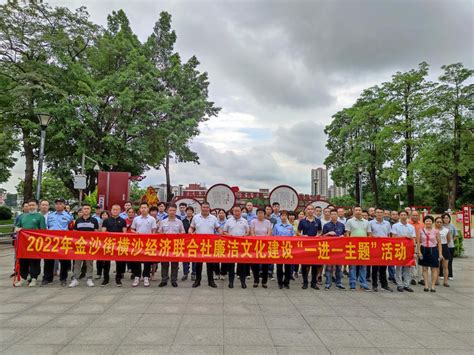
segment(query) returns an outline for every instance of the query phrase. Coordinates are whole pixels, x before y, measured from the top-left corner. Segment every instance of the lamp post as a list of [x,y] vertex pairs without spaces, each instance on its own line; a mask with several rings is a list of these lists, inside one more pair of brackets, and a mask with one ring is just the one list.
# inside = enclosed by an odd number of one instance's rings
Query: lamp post
[[362,186],[362,179],[363,167],[358,167],[359,179],[359,199],[360,199],[359,204],[362,208],[363,197]]
[[[95,172],[99,172],[100,171],[100,167],[98,162],[95,160],[91,158],[84,153],[82,155],[81,170],[81,174],[84,175],[85,175],[85,162],[86,158],[91,161],[95,163],[93,169]],[[79,202],[79,206],[82,204],[83,192],[82,188],[81,190],[80,188]]]
[[36,199],[39,201],[41,192],[42,175],[44,156],[44,150],[46,134],[46,130],[48,125],[51,121],[54,118],[48,114],[38,114],[38,117],[40,125],[41,132],[40,139],[40,146],[38,166],[37,180],[36,195]]

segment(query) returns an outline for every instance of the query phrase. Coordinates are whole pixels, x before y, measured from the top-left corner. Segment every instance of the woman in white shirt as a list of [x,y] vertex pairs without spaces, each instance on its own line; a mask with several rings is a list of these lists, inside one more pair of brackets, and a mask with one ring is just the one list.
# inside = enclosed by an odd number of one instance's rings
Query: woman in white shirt
[[[257,212],[257,218],[252,220],[250,224],[250,236],[272,236],[272,226],[270,221],[265,218],[265,210],[261,208],[258,208],[256,214]],[[252,264],[251,267],[254,278],[254,282],[253,287],[257,288],[259,283],[260,277],[260,268],[262,271],[262,287],[267,289],[268,274],[269,264]]]
[[444,280],[443,284],[445,287],[449,287],[448,280],[448,265],[450,257],[450,253],[448,245],[451,240],[451,234],[448,228],[443,226],[443,220],[440,216],[435,219],[435,228],[439,231],[439,235],[441,240],[442,248],[442,254],[443,258],[442,260],[443,280]]

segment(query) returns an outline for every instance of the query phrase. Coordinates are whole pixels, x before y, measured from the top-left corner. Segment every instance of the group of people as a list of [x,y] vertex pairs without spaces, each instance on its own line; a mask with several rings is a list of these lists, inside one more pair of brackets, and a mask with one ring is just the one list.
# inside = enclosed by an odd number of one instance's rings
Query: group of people
[[[371,208],[364,210],[359,206],[354,206],[351,211],[330,206],[326,208],[310,205],[297,214],[292,211],[281,210],[278,202],[256,209],[250,201],[244,207],[234,206],[228,215],[224,210],[211,210],[209,203],[203,201],[200,213],[195,213],[193,206],[160,203],[151,207],[146,203],[141,203],[137,212],[129,201],[123,205],[113,204],[109,211],[103,211],[100,206],[96,206],[93,214],[90,204],[83,204],[75,220],[63,199],[55,200],[55,212],[51,212],[48,200],[37,201],[33,199],[23,205],[23,213],[15,220],[16,232],[22,229],[33,229],[99,231],[116,233],[205,234],[219,234],[239,237],[243,236],[310,237],[324,236],[339,237],[345,236],[364,237],[412,237],[415,242],[416,266],[295,265],[287,264],[260,264],[206,263],[207,281],[210,287],[217,288],[216,280],[228,280],[228,287],[233,289],[236,273],[242,288],[246,288],[248,279],[253,275],[253,287],[268,288],[268,281],[276,279],[280,289],[290,288],[290,282],[302,277],[302,289],[312,288],[318,290],[320,285],[329,290],[334,282],[337,289],[345,290],[342,279],[347,276],[349,290],[356,290],[357,284],[361,290],[379,292],[379,285],[383,291],[393,292],[388,281],[393,282],[399,292],[413,292],[412,285],[421,284],[426,292],[435,292],[440,274],[444,286],[449,288],[449,280],[453,279],[454,240],[458,237],[448,212],[439,217],[425,216],[422,222],[418,211],[409,208],[399,211],[391,211],[380,208]],[[142,281],[144,286],[149,287],[153,277],[161,264],[161,281],[158,286],[165,287],[170,282],[173,287],[178,287],[179,262],[132,262],[116,261],[115,284],[120,287],[126,271],[130,271],[133,287],[138,287]],[[73,273],[68,287],[78,287],[80,279],[85,278],[88,286],[94,287],[93,260],[75,260],[73,265],[70,260],[44,260],[42,286],[52,283],[59,270],[59,279],[62,286],[67,286],[69,271]],[[19,259],[19,279],[13,284],[17,287],[26,286],[32,287],[37,286],[41,268],[41,259]],[[200,287],[202,279],[203,263],[182,262],[182,281],[186,281],[191,273],[192,287]],[[102,279],[101,286],[106,286],[110,283],[111,262],[97,260],[95,280]]]

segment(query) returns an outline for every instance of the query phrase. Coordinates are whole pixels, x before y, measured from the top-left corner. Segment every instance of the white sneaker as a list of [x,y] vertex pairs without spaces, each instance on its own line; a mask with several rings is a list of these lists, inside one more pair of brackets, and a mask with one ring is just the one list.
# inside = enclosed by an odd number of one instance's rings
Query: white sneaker
[[150,282],[148,277],[144,277],[144,287],[148,287],[150,286]]
[[37,279],[33,278],[32,278],[28,286],[31,287],[36,287],[37,285]]
[[87,281],[87,286],[92,287],[96,286],[95,285],[92,279],[93,278],[88,278]]
[[69,285],[70,288],[73,288],[78,286],[79,284],[78,280],[77,279],[73,279]]
[[140,278],[139,277],[135,277],[133,283],[132,282],[132,287],[136,287],[139,286],[140,280]]
[[21,277],[21,279],[15,282],[14,286],[17,287],[22,287],[27,285],[27,281],[26,279],[22,279]]
[[448,277],[449,280],[454,280],[454,278],[452,277]]

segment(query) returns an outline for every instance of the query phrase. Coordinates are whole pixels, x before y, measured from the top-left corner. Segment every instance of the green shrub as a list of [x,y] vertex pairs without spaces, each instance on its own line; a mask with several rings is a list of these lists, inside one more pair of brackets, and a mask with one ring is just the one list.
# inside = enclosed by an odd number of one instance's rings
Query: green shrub
[[462,231],[458,231],[458,236],[456,240],[455,241],[454,257],[461,257],[463,254],[464,253],[463,240],[464,239]]
[[4,206],[0,206],[0,220],[8,220],[12,219],[12,212],[8,207]]

